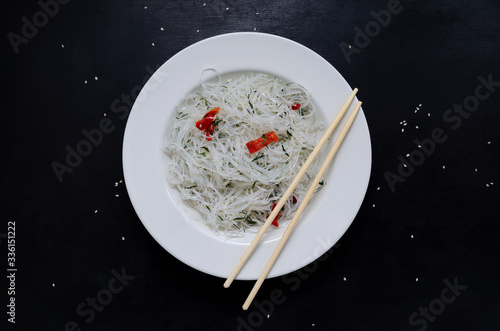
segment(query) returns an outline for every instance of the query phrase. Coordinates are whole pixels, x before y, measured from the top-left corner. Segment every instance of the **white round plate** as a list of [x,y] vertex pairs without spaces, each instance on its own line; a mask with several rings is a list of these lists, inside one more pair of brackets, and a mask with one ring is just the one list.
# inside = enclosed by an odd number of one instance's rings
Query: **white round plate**
[[[180,200],[178,193],[168,185],[166,177],[166,157],[163,152],[168,133],[169,122],[173,120],[176,107],[179,101],[199,86],[201,73],[210,68],[216,69],[221,76],[238,72],[265,73],[298,83],[308,89],[318,112],[327,127],[347,98],[352,89],[335,68],[313,51],[293,41],[273,35],[260,33],[233,33],[216,36],[199,42],[183,50],[171,58],[158,69],[147,82],[136,99],[126,125],[123,150],[123,163],[126,186],[133,205],[141,221],[156,241],[175,257],[194,268],[211,275],[226,278],[254,237],[254,233],[247,232],[243,238],[226,238],[223,234],[216,235],[199,221],[199,214]],[[371,146],[368,125],[361,109],[355,121],[325,176],[326,185],[311,200],[270,273],[268,277],[276,277],[296,270],[312,262],[330,249],[342,236],[355,218],[366,193],[371,169]],[[283,226],[267,233],[237,277],[241,280],[254,280],[258,278],[284,231]],[[340,130],[340,125],[334,133],[334,138]],[[351,104],[351,111],[357,100]]]

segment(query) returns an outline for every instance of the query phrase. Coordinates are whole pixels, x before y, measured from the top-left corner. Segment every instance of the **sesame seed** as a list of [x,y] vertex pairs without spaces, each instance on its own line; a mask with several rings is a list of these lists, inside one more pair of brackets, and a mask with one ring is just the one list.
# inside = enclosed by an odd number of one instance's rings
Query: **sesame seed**
[[346,277],[343,277],[343,280],[346,281],[347,281]]
[[416,278],[416,282],[418,282],[418,280],[420,279]]
[[415,126],[416,129],[419,129],[419,126]]
[[155,45],[153,42],[152,44],[153,48]]
[[119,183],[123,183],[123,180],[120,180]]
[[126,238],[122,236],[122,241],[126,240],[124,239]]
[[405,164],[402,165],[405,167],[407,167],[407,165]]
[[404,128],[400,131],[404,132]]
[[377,187],[377,190],[380,190],[380,187]]
[[487,184],[486,183],[486,187],[489,187],[491,185]]
[[479,171],[477,170],[479,169],[475,168],[475,172]]
[[98,79],[98,77],[96,75],[95,78],[96,82]]
[[162,27],[159,28],[161,29],[159,30],[164,31],[164,28]]
[[491,144],[491,141],[488,141],[487,144]]
[[115,187],[116,187],[120,184],[118,182],[115,182]]
[[445,165],[444,164],[442,168],[445,169]]
[[61,47],[64,48],[64,46],[65,45],[61,44]]
[[421,148],[421,145],[418,145],[418,148]]
[[144,9],[147,9],[149,7],[145,6],[144,5]]
[[373,204],[372,207],[375,208],[375,204]]
[[117,194],[115,194],[115,197],[119,197],[119,195]]
[[267,314],[267,318],[271,317],[270,316],[270,314]]
[[428,117],[430,117],[430,113],[428,113]]
[[106,117],[106,113],[102,114],[105,116],[103,117]]
[[98,212],[97,208],[94,212],[96,214]]
[[55,287],[55,283],[52,283],[52,287]]
[[419,107],[423,106],[421,105],[423,104],[419,104]]
[[227,6],[226,11],[229,10],[229,6],[228,8]]
[[410,157],[410,156],[409,152],[407,155],[406,153],[406,157]]
[[413,234],[409,237],[412,239],[414,238]]
[[87,80],[86,81],[85,79],[84,84],[87,84]]

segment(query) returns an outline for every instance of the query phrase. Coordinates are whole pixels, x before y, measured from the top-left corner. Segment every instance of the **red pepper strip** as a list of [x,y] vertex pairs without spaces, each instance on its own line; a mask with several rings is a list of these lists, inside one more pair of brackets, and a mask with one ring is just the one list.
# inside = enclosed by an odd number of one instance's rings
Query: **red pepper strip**
[[292,110],[297,110],[302,106],[298,103],[295,104],[291,106]]
[[[281,214],[281,211],[280,211],[272,222],[271,224],[277,227],[278,227],[278,220]],[[272,211],[274,210],[277,204],[275,203],[274,203],[271,210]]]
[[[278,220],[281,215],[281,211],[280,211],[275,218],[271,224],[277,227],[278,227]],[[294,196],[292,196],[292,200],[293,204],[297,203],[297,198]],[[277,204],[275,203],[274,202],[271,210],[272,212],[275,208]]]
[[216,107],[205,114],[202,119],[196,122],[196,127],[200,130],[206,130],[212,123],[215,117],[215,113],[216,115],[220,109],[219,107]]
[[272,142],[277,142],[279,139],[277,135],[276,135],[274,131],[265,134],[261,137],[257,139],[251,141],[246,144],[247,147],[251,155],[252,154],[253,154]]

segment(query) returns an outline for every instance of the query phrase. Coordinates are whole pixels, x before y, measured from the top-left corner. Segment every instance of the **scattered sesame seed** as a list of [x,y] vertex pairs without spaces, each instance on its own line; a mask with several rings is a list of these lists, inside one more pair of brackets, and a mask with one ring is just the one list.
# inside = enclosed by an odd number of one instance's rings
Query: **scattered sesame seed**
[[267,318],[271,317],[270,316],[270,314],[267,314]]
[[477,170],[479,169],[475,168],[475,172],[479,171]]
[[489,187],[491,185],[487,184],[486,183],[486,187]]
[[414,238],[413,234],[409,237],[412,239]]
[[227,6],[226,11],[229,10],[229,6],[228,8]]
[[407,165],[405,164],[402,165],[405,167],[407,167]]
[[442,168],[445,169],[445,165],[444,164]]
[[423,104],[419,104],[419,107],[423,106],[421,105]]
[[418,280],[420,279],[416,278],[416,282],[418,282]]
[[254,31],[256,31],[256,27],[254,27]]
[[86,81],[85,79],[84,84],[87,84],[87,80]]
[[343,280],[346,281],[347,281],[346,277],[343,277]]
[[104,117],[106,117],[106,113],[104,113]]
[[428,117],[430,117],[430,113],[428,113]]
[[404,132],[404,128],[400,131]]
[[203,3],[203,6],[206,6],[206,3]]
[[420,110],[420,108],[418,107],[416,107],[416,110]]
[[153,41],[152,45],[154,48],[155,45]]
[[145,6],[144,5],[144,9],[147,9],[149,7]]
[[406,121],[403,125],[403,126],[407,126],[407,125]]
[[377,187],[377,190],[380,190],[380,187]]
[[119,183],[123,183],[123,180],[120,180]]
[[94,212],[96,214],[98,212],[97,208]]
[[122,241],[126,240],[124,239],[126,238],[122,236]]
[[201,31],[199,30],[195,31],[197,32]]
[[491,141],[488,141],[487,144],[491,144]]
[[374,207],[372,208],[375,208],[375,204],[371,205]]
[[52,283],[52,287],[55,287],[55,283]]
[[96,82],[98,79],[98,77],[96,75],[95,78]]
[[353,48],[351,47],[353,46],[349,45],[349,49]]
[[115,194],[115,197],[119,197],[119,195],[117,194]]
[[421,149],[421,145],[417,145],[419,149],[420,147]]
[[312,326],[314,327],[315,325],[313,322]]
[[259,15],[259,12],[256,12],[256,15]]
[[416,129],[419,129],[419,126],[415,126]]
[[417,113],[417,110],[415,110],[415,113]]
[[159,28],[161,29],[159,30],[164,31],[164,28],[162,27]]
[[493,182],[490,182],[490,185],[493,185]]
[[120,184],[118,182],[115,182],[115,187],[116,187]]
[[406,157],[410,157],[410,156],[409,152],[407,155],[406,153]]
[[65,45],[61,44],[61,47],[64,48],[64,46]]

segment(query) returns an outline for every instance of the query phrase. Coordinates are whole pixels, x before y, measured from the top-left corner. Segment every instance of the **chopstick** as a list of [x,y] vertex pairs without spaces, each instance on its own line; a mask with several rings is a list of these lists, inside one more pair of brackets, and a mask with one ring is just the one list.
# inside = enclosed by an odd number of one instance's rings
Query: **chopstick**
[[358,90],[356,87],[351,93],[329,126],[316,146],[313,150],[295,178],[292,182],[279,201],[249,246],[246,250],[229,276],[224,283],[224,287],[228,288],[236,277],[246,262],[257,246],[267,229],[279,212],[298,184],[309,167],[316,157],[319,152],[339,123],[351,104]]
[[287,241],[297,222],[309,201],[315,191],[327,168],[334,157],[342,142],[350,128],[359,110],[362,103],[358,102],[343,128],[320,169],[317,175],[313,181],[305,196],[289,224],[283,236],[279,242],[266,266],[261,274],[243,305],[243,309],[247,310],[249,306],[255,297],[263,282],[269,273],[282,249]]

